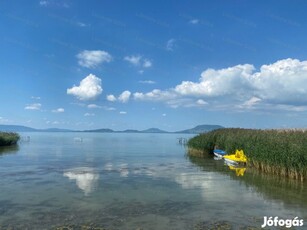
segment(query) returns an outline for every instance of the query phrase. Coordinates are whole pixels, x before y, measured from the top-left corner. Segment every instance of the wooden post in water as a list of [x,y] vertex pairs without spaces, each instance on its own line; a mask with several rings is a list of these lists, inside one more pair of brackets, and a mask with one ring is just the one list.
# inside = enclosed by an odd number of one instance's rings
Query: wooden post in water
[[187,143],[187,139],[182,137],[178,138],[176,139],[178,139],[178,143],[184,145]]

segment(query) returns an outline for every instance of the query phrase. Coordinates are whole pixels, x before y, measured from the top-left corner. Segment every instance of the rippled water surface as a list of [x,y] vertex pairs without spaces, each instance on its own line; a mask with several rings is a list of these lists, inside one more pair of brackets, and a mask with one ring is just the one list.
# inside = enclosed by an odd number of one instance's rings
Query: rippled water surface
[[192,135],[172,134],[149,134],[55,133],[22,133],[21,136],[30,136],[30,141],[21,141],[18,147],[0,148],[0,229],[103,229],[231,229],[245,229],[250,226],[260,228],[264,216],[278,216],[286,219],[298,217],[307,221],[307,190],[306,183],[279,179],[246,169],[243,176],[239,176],[221,161],[214,160],[211,156],[206,159],[188,158],[184,146],[178,144],[178,137],[190,138]]

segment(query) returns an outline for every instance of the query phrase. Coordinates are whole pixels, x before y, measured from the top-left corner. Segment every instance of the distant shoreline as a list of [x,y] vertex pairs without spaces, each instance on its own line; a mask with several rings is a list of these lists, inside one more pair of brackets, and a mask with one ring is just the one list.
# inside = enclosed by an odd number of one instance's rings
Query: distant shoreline
[[73,132],[78,133],[85,132],[106,133],[171,133],[192,134],[197,134],[211,131],[216,129],[225,128],[219,125],[199,125],[193,128],[177,131],[171,132],[159,129],[160,128],[151,128],[143,130],[128,129],[126,130],[121,131],[117,131],[107,128],[96,129],[88,130],[80,130],[60,129],[56,128],[42,129],[37,129],[24,126],[16,125],[0,125],[0,131],[19,132]]

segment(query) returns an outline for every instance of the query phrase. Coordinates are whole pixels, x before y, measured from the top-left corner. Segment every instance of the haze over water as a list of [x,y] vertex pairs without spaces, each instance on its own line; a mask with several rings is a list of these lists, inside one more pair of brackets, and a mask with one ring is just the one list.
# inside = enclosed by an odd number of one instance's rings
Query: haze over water
[[77,228],[83,225],[101,227],[108,229],[205,229],[209,226],[227,225],[243,229],[249,226],[260,227],[263,222],[263,216],[278,216],[285,219],[297,217],[307,220],[307,190],[306,183],[279,179],[247,170],[243,177],[239,177],[220,161],[216,161],[212,158],[198,159],[187,157],[185,147],[178,144],[178,137],[189,138],[193,135],[172,134],[80,133],[21,133],[21,136],[30,136],[30,142],[20,142],[19,147],[0,149],[0,229],[11,227],[15,229],[52,229],[62,226],[73,226]]

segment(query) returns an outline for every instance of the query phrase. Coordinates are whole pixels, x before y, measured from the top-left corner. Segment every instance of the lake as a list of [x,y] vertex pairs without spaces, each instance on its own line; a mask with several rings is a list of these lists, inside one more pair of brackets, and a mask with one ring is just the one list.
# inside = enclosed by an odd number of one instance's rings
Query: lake
[[187,157],[185,147],[177,142],[179,137],[189,138],[194,135],[172,134],[87,133],[34,133],[21,133],[22,139],[17,147],[0,148],[0,229],[151,229],[232,229],[261,228],[264,216],[288,219],[298,218],[307,221],[307,184],[296,181],[280,179],[247,169],[241,174],[210,156],[205,159]]

